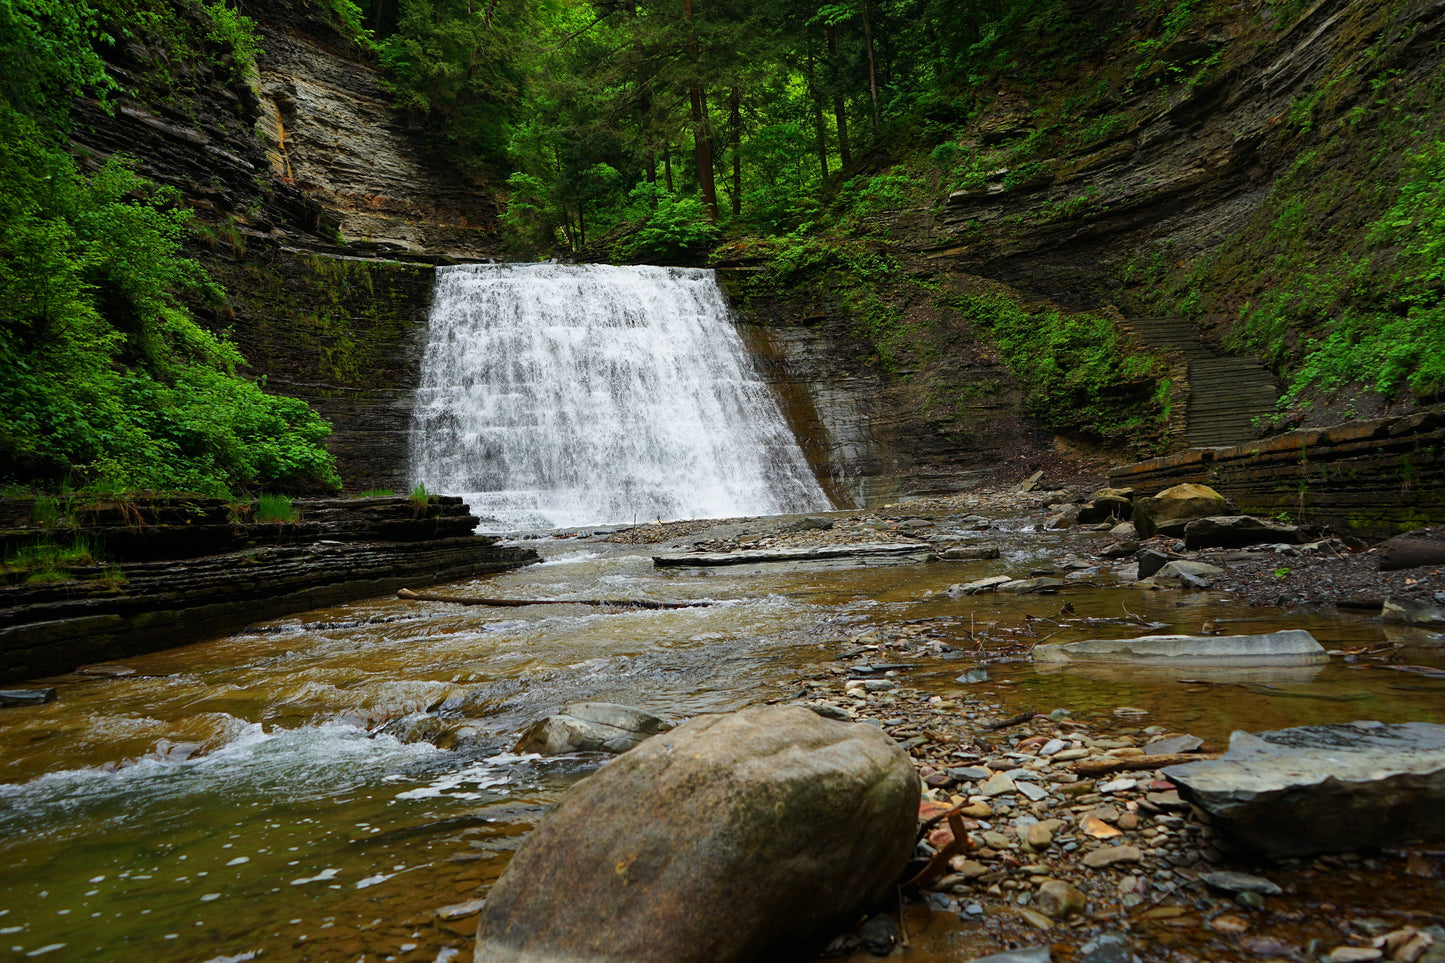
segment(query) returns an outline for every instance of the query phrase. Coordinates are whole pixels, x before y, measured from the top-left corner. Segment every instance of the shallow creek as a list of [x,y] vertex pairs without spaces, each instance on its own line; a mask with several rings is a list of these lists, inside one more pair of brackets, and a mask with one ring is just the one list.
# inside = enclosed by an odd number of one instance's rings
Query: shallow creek
[[[468,960],[475,916],[435,911],[482,896],[540,814],[597,761],[510,754],[516,735],[530,721],[572,701],[592,699],[640,705],[673,719],[735,708],[797,691],[796,679],[825,670],[842,649],[871,631],[911,622],[954,649],[918,663],[906,681],[928,690],[1043,710],[1064,707],[1087,719],[1108,720],[1121,704],[1150,711],[1147,723],[1194,733],[1220,747],[1232,730],[1369,718],[1440,720],[1445,682],[1341,661],[1294,678],[1261,678],[1230,686],[1183,685],[1176,677],[1039,671],[1023,661],[992,662],[988,680],[964,685],[954,680],[977,662],[1001,655],[971,644],[968,629],[989,622],[1026,629],[1030,617],[1058,620],[1061,604],[1104,621],[1031,624],[1035,639],[1059,630],[1051,641],[1142,634],[1120,617],[1127,611],[1160,626],[1157,631],[1197,632],[1207,618],[1239,633],[1307,627],[1330,649],[1403,641],[1412,648],[1408,662],[1442,666],[1441,639],[1351,616],[1301,616],[1245,607],[1205,594],[1075,586],[1056,596],[953,598],[939,592],[949,585],[1004,570],[1047,565],[1064,548],[1056,533],[1015,533],[1002,561],[897,566],[654,570],[647,549],[563,539],[536,543],[546,562],[513,573],[436,588],[445,594],[513,597],[715,600],[718,604],[677,611],[600,611],[579,606],[537,606],[509,610],[378,599],[259,625],[248,633],[125,661],[123,677],[62,677],[58,701],[0,713],[0,945],[18,958],[53,955],[64,960]],[[380,732],[384,724],[432,709],[453,733],[446,749]],[[950,938],[909,957],[924,962],[964,959],[978,948]]]

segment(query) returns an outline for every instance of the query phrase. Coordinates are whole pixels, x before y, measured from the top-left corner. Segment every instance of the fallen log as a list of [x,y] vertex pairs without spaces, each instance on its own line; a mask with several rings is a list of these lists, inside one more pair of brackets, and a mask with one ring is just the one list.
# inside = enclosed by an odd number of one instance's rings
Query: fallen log
[[1122,771],[1152,770],[1167,766],[1187,763],[1197,761],[1218,759],[1220,754],[1191,752],[1164,754],[1115,757],[1098,760],[1084,760],[1075,764],[1074,768],[1080,775],[1099,775]]
[[628,599],[511,599],[468,597],[456,597],[419,593],[406,588],[397,590],[397,596],[404,600],[442,602],[463,605],[471,605],[495,607],[518,607],[538,605],[570,604],[598,607],[613,607],[660,610],[680,609],[713,605],[712,601],[678,602],[664,602]]

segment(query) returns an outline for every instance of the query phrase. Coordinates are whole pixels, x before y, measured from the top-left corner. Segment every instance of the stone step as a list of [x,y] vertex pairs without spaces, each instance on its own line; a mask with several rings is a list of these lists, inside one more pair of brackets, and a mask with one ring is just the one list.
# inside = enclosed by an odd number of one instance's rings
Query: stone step
[[1123,324],[1145,345],[1156,350],[1178,349],[1188,361],[1190,397],[1187,413],[1187,441],[1192,448],[1233,445],[1254,439],[1257,432],[1255,421],[1274,415],[1278,390],[1273,378],[1267,370],[1250,358],[1217,354],[1203,343],[1197,326],[1189,319],[1176,316],[1144,316],[1127,318]]

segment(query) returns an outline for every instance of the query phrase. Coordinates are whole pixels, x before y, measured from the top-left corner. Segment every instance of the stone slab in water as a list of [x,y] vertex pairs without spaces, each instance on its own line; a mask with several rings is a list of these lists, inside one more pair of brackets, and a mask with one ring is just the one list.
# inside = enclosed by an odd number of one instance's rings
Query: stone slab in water
[[1422,723],[1387,724],[1364,721],[1347,724],[1300,727],[1257,734],[1234,732],[1228,752],[1219,759],[1169,767],[1163,773],[1180,787],[1181,794],[1208,812],[1218,827],[1239,844],[1265,857],[1276,858],[1409,845],[1445,843],[1445,725]]
[[653,562],[656,567],[719,566],[753,564],[771,562],[800,562],[845,559],[882,559],[922,561],[929,557],[931,547],[921,544],[877,543],[859,543],[848,545],[835,545],[754,549],[718,553],[698,552],[653,556]]
[[1328,663],[1328,654],[1309,632],[1297,629],[1257,635],[1219,636],[1158,635],[1116,640],[1089,640],[1072,643],[1036,645],[1032,653],[1033,661],[1043,663],[1113,663],[1148,662],[1182,666],[1310,665]]
[[571,789],[520,848],[491,891],[480,916],[475,960],[490,963],[624,963],[738,963],[765,958],[806,958],[808,952],[895,892],[894,885],[912,853],[921,784],[912,763],[899,746],[874,726],[830,721],[802,707],[760,707],[696,718],[625,753]]

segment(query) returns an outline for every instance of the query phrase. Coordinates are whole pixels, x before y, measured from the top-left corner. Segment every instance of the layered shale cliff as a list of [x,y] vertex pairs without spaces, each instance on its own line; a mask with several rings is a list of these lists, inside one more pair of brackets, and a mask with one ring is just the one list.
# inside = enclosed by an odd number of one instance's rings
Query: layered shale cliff
[[141,174],[175,188],[197,215],[192,252],[227,293],[223,302],[199,301],[192,308],[204,324],[229,332],[267,389],[307,400],[335,429],[330,443],[347,490],[405,489],[410,405],[436,261],[492,258],[498,251],[495,197],[489,186],[464,176],[449,157],[444,138],[429,126],[411,122],[390,107],[373,60],[345,37],[322,10],[301,0],[248,0],[242,11],[256,20],[259,45],[253,69],[208,49],[197,9],[181,3],[169,29],[112,31],[122,39],[106,52],[111,70],[124,89],[108,108],[94,99],[76,104],[73,140],[80,155],[95,164],[114,154],[133,157]]

